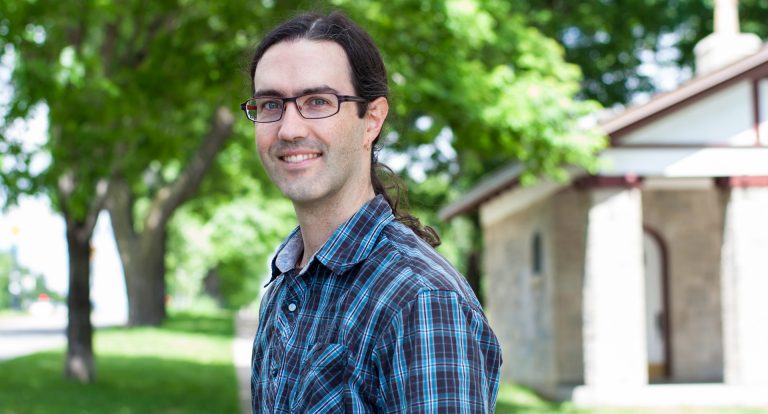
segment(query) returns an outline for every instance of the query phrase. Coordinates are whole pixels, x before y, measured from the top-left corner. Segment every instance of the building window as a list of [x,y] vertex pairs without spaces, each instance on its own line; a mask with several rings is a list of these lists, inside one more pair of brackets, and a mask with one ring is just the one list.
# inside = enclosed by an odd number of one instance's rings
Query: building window
[[531,243],[531,267],[533,275],[541,275],[544,270],[544,260],[543,243],[541,234],[537,231],[533,235]]

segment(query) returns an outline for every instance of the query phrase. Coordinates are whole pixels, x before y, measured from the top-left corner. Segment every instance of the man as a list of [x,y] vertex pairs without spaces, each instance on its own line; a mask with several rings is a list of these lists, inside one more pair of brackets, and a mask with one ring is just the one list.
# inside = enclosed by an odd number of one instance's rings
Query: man
[[491,413],[495,407],[501,351],[477,300],[463,277],[429,246],[440,242],[435,233],[398,209],[398,200],[391,201],[376,173],[378,166],[374,149],[388,112],[386,71],[378,50],[368,34],[339,12],[327,15],[303,14],[278,26],[260,43],[250,64],[254,95],[241,106],[255,126],[257,148],[264,167],[275,184],[293,202],[299,225],[278,249],[272,264],[272,276],[262,302],[252,358],[252,404],[254,413],[411,412]]

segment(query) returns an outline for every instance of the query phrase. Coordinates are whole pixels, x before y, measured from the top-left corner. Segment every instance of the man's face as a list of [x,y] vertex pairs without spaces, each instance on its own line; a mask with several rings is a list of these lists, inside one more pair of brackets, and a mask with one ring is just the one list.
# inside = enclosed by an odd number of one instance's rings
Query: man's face
[[[381,126],[371,121],[370,112],[362,118],[358,117],[358,105],[352,102],[341,103],[339,113],[331,117],[320,119],[304,119],[293,102],[288,102],[281,120],[271,123],[255,123],[256,141],[259,154],[265,168],[271,178],[284,194],[296,204],[307,204],[322,201],[342,202],[360,197],[361,192],[370,191],[370,154],[372,142]],[[259,62],[254,75],[255,96],[291,97],[302,95],[309,91],[334,93],[340,95],[356,95],[351,82],[350,69],[346,54],[338,44],[326,41],[303,40],[282,42],[269,48]]]

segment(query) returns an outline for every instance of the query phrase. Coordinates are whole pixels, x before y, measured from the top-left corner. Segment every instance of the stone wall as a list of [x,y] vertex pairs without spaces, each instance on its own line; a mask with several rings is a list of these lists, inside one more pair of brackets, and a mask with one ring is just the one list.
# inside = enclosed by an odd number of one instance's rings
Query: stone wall
[[[556,382],[555,373],[556,365],[552,310],[553,278],[551,223],[551,206],[549,202],[543,202],[484,226],[484,255],[485,285],[489,320],[500,341],[503,351],[502,379],[531,387],[546,395],[553,390]],[[544,257],[543,270],[540,274],[534,274],[532,267],[532,238],[537,231],[541,236]]]
[[723,381],[723,348],[721,310],[720,266],[723,220],[723,208],[720,192],[715,189],[695,190],[645,190],[642,195],[644,224],[659,234],[666,249],[669,291],[672,365],[671,369],[672,381]]
[[[558,386],[583,384],[585,379],[583,317],[583,302],[587,220],[590,192],[565,189],[546,200],[514,213],[484,224],[484,265],[488,317],[503,347],[502,379],[529,386],[547,395]],[[678,382],[723,381],[723,342],[721,309],[720,266],[723,220],[723,200],[721,192],[713,188],[690,190],[642,190],[643,224],[659,235],[665,249],[669,282],[672,367],[672,380]],[[534,274],[532,267],[532,239],[537,232],[542,238],[544,265],[540,274]]]

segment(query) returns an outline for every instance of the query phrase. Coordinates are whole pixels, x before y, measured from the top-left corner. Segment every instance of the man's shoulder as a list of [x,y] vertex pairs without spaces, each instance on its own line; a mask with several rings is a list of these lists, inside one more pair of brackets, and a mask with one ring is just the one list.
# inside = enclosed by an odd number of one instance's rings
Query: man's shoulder
[[432,247],[401,222],[392,221],[382,231],[374,249],[359,270],[363,280],[374,283],[374,291],[386,292],[390,304],[396,307],[402,307],[415,300],[421,293],[433,291],[454,291],[462,300],[479,307],[477,299],[463,276],[443,257]]

